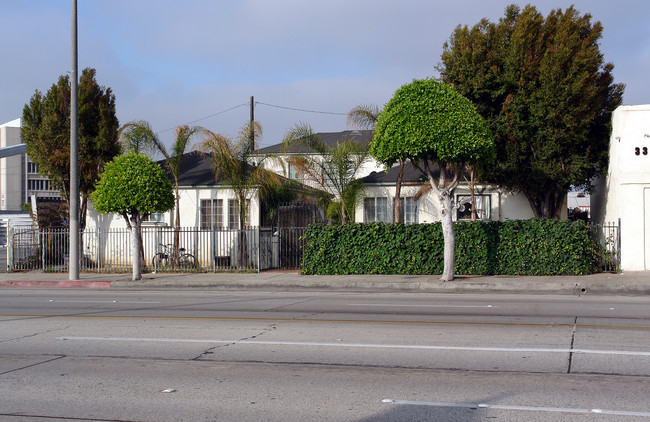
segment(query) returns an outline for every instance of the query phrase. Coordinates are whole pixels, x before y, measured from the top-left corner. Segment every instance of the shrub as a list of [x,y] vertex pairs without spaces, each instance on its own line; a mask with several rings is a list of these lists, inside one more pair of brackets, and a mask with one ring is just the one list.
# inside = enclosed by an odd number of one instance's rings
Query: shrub
[[[580,275],[593,273],[596,269],[598,247],[590,237],[589,228],[581,221],[574,222],[544,219],[531,219],[500,222],[456,222],[455,270],[456,274],[545,275]],[[373,223],[369,224],[348,224],[339,226],[312,225],[307,229],[302,274],[441,274],[443,269],[443,237],[440,223],[412,225]]]

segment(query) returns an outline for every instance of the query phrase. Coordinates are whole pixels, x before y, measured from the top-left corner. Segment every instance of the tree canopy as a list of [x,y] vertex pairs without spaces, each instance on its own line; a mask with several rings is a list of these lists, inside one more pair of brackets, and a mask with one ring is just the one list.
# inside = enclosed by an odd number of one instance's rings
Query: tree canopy
[[479,165],[481,177],[525,194],[536,217],[552,218],[558,216],[570,185],[590,187],[592,179],[607,167],[608,140],[612,110],[621,103],[624,86],[613,82],[613,64],[604,62],[598,43],[602,33],[601,22],[592,22],[589,14],[582,15],[574,8],[552,10],[545,19],[534,6],[526,6],[522,11],[516,4],[506,7],[505,15],[496,24],[484,19],[472,27],[458,26],[443,47],[442,60],[437,67],[444,82],[453,84],[459,92],[474,102],[481,115],[488,120],[495,137],[496,165]]
[[112,162],[106,164],[105,169],[96,185],[96,188],[91,197],[95,209],[102,213],[116,213],[128,218],[127,225],[134,219],[130,216],[144,217],[153,212],[165,212],[174,207],[174,198],[172,186],[164,170],[144,154],[130,153],[115,158]]
[[457,92],[452,86],[428,79],[414,81],[401,87],[396,92],[380,114],[370,149],[371,155],[386,165],[391,165],[401,157],[405,157],[414,161],[427,160],[431,162],[458,163],[474,162],[492,158],[493,152],[493,143],[489,128],[477,112],[473,104]]
[[[460,169],[467,163],[474,163],[493,159],[494,147],[491,134],[486,122],[478,113],[472,103],[456,91],[453,86],[430,79],[416,80],[399,88],[380,114],[370,148],[370,154],[379,161],[389,166],[399,159],[407,158],[428,177],[429,181],[441,204],[441,218],[445,247],[443,280],[454,280],[454,235],[452,221],[453,200],[450,194],[457,185]],[[436,167],[441,171],[436,178]]]
[[[40,173],[48,177],[61,191],[64,198],[69,202],[70,182],[70,82],[68,76],[60,76],[56,84],[53,84],[45,95],[37,90],[24,107],[21,128],[21,136],[31,160],[38,165]],[[117,134],[119,123],[115,113],[115,98],[111,89],[99,86],[95,78],[96,70],[87,68],[82,71],[78,88],[79,190],[82,197],[81,228],[85,227],[85,212],[88,195],[93,191],[104,164],[121,152]]]
[[131,253],[133,265],[133,280],[139,280],[141,276],[140,247],[140,236],[141,224],[144,218],[154,212],[165,212],[174,207],[174,196],[171,184],[164,170],[144,154],[129,153],[114,158],[110,163],[106,164],[105,169],[96,185],[96,189],[91,195],[94,207],[99,212],[104,214],[113,213],[122,215],[131,231]]

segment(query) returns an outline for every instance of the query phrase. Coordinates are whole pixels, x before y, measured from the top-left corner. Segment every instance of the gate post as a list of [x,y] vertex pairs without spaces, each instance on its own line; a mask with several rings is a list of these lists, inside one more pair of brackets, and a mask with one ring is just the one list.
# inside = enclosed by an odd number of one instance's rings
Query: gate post
[[8,273],[13,272],[14,268],[14,259],[13,261],[14,253],[14,233],[13,228],[11,224],[7,224],[7,271]]

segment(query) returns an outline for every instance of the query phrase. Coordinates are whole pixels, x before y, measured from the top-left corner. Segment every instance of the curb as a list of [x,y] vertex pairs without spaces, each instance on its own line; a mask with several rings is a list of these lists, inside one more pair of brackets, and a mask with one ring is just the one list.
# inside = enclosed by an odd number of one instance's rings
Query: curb
[[110,288],[112,283],[111,281],[64,281],[30,280],[9,280],[9,281],[0,281],[0,287],[31,287],[36,288],[40,287],[45,288],[92,288],[96,289],[105,288]]

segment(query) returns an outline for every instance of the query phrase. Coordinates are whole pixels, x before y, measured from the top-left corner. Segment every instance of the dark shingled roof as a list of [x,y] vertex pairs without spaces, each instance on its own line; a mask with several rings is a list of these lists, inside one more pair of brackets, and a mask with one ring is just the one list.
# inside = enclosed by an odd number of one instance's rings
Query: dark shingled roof
[[[346,130],[348,131],[336,132],[329,132],[317,133],[315,134],[325,146],[329,146],[334,145],[343,140],[350,139],[356,141],[363,146],[368,147],[374,133],[370,130]],[[288,151],[281,151],[281,143],[256,150],[254,154],[270,154],[293,153],[316,153],[312,150],[300,150],[299,146],[295,145]]]
[[[198,151],[193,151],[183,155],[181,163],[181,170],[179,178],[179,187],[206,187],[229,186],[229,183],[222,181],[217,181],[214,172],[210,156],[212,154],[205,154]],[[165,170],[172,185],[174,184],[174,178],[168,170],[164,159],[157,162]],[[280,175],[281,184],[290,180]]]
[[[179,179],[179,186],[187,187],[188,186],[213,186],[224,185],[221,182],[217,183],[215,179],[215,175],[210,159],[200,152],[196,151],[192,151],[183,155],[181,163],[181,169]],[[170,180],[173,184],[174,180],[167,168],[165,159],[157,161],[167,172]]]
[[[399,173],[399,165],[396,165],[387,171],[373,172],[361,179],[362,182],[367,185],[378,184],[395,184]],[[422,184],[427,182],[427,177],[414,167],[411,163],[407,162],[404,167],[404,172],[402,182],[404,184]],[[435,169],[434,176],[439,178],[439,169]]]

